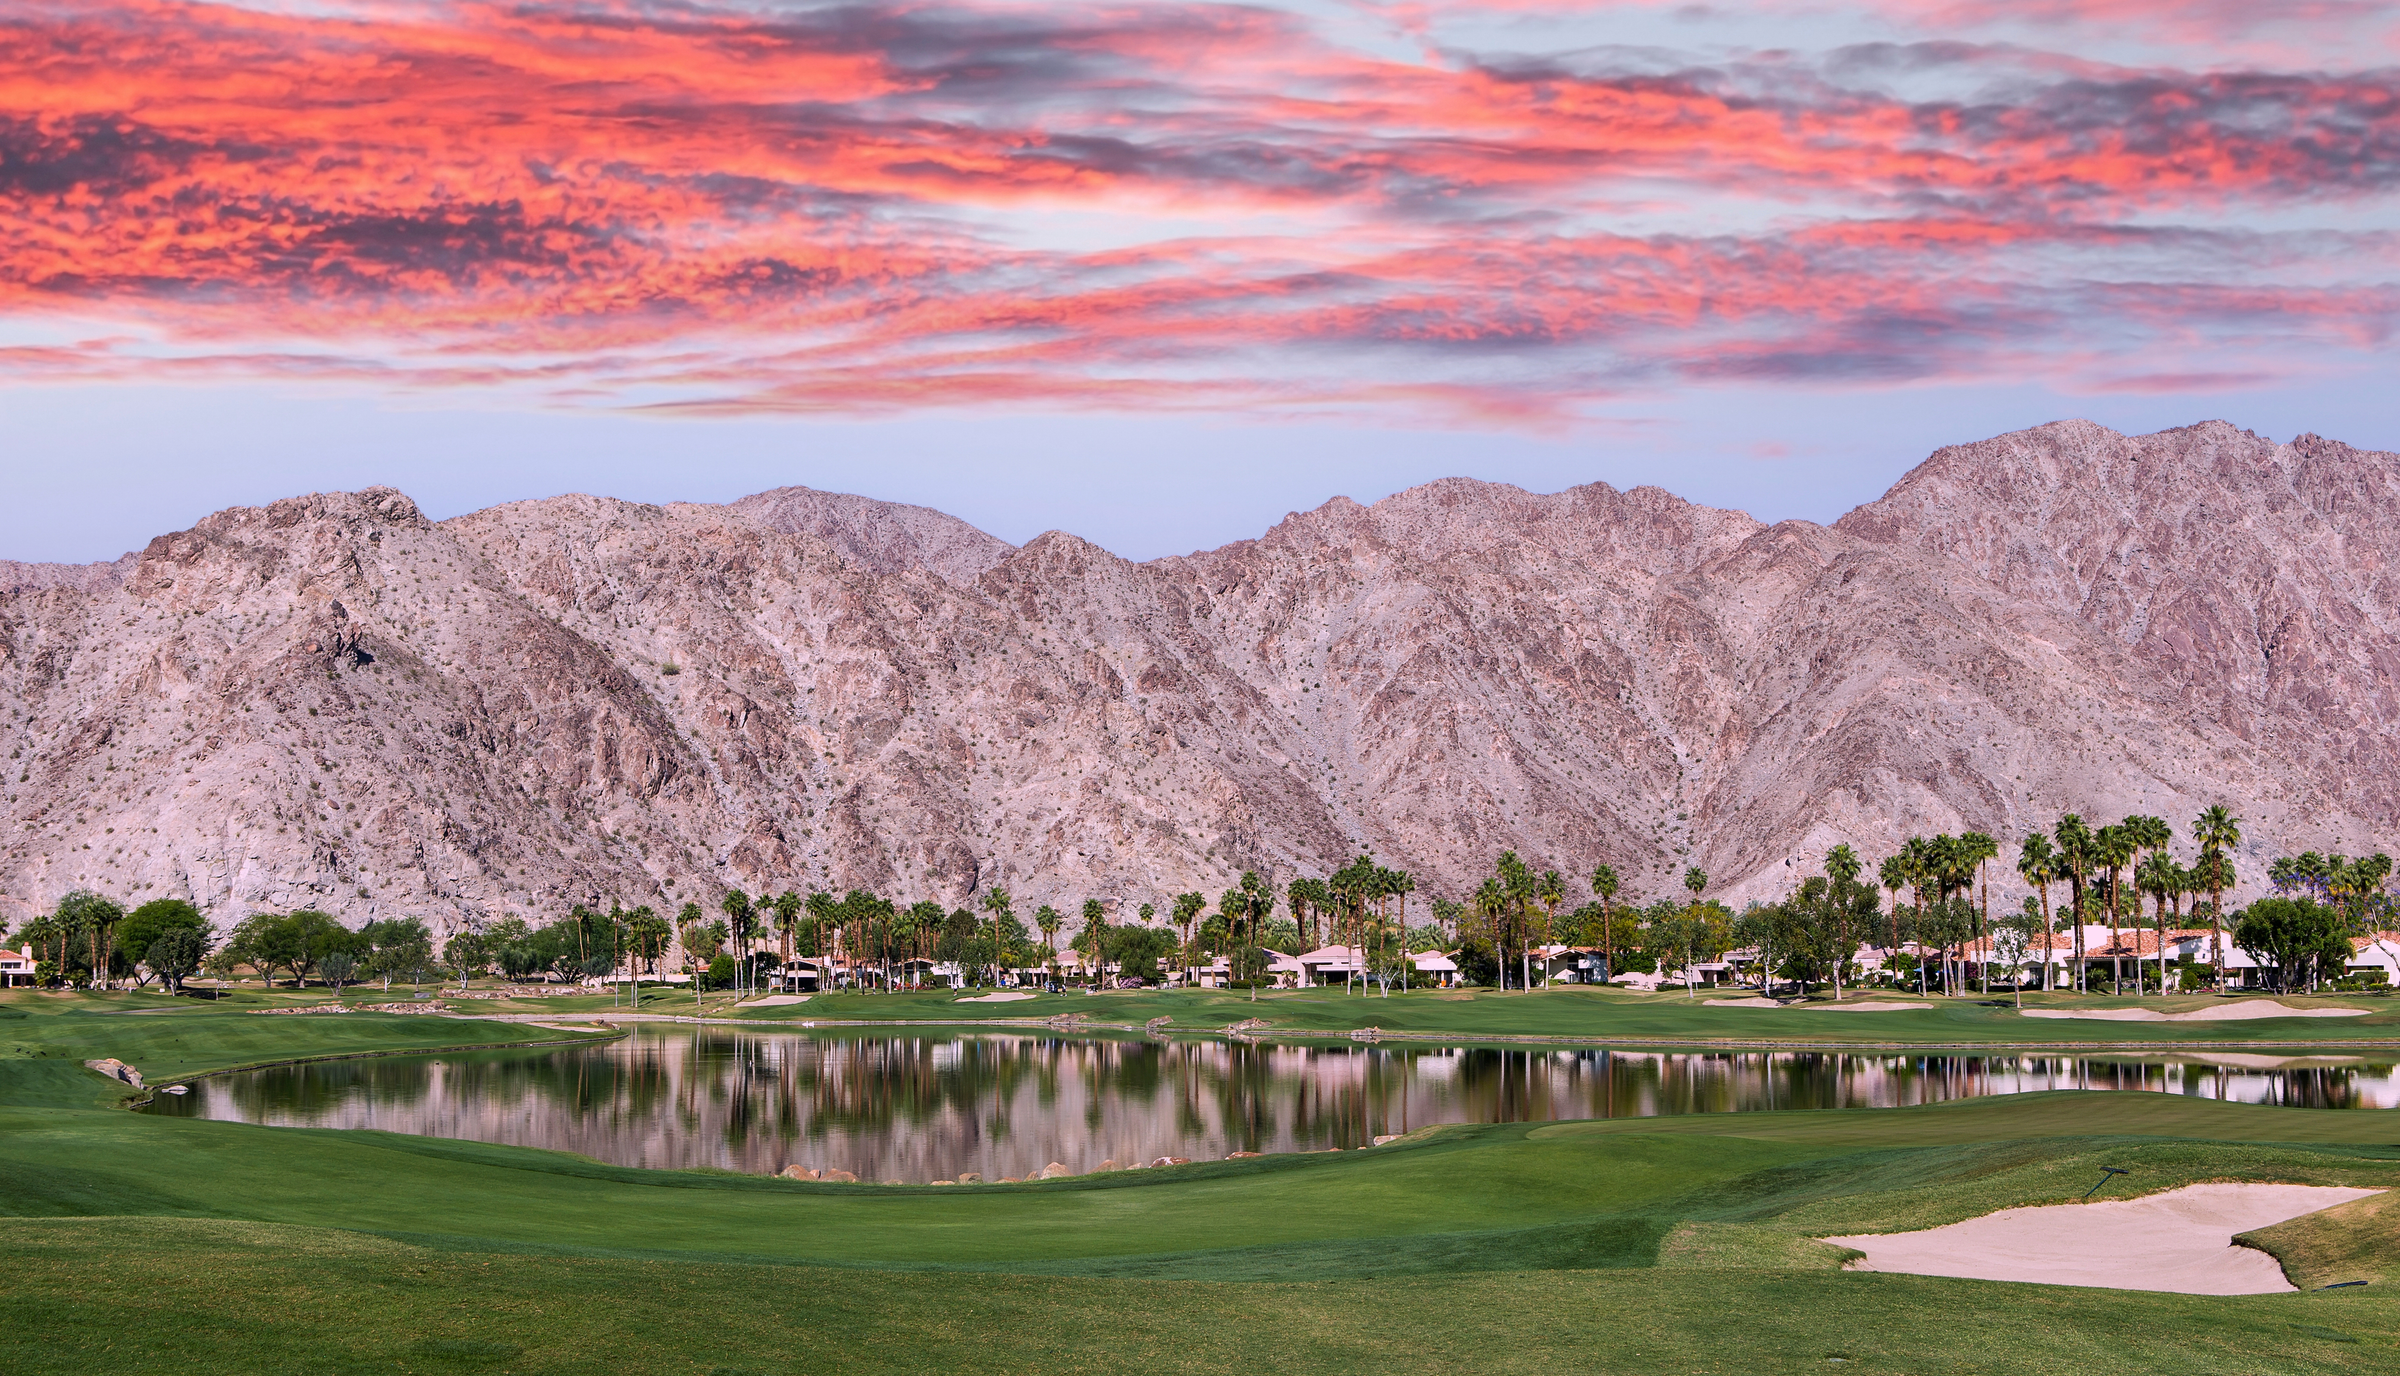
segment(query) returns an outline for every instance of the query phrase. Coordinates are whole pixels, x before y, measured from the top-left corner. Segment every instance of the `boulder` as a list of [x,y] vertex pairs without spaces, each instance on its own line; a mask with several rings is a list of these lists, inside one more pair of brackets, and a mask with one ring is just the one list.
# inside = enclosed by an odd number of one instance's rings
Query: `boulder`
[[1105,1160],[1097,1167],[1097,1171],[1104,1172],[1115,1171],[1121,1169],[1117,1162],[1112,1157]]
[[1053,1162],[1048,1164],[1037,1174],[1036,1179],[1045,1180],[1068,1177],[1075,1174],[1061,1163]]
[[956,1178],[958,1184],[981,1183],[984,1178],[977,1172],[960,1172]]
[[140,1072],[120,1059],[110,1058],[85,1061],[87,1067],[103,1075],[136,1088],[144,1088]]
[[1255,1158],[1261,1155],[1261,1153],[1249,1151],[1237,1151],[1229,1154],[1226,1159],[1231,1160]]
[[1166,1156],[1161,1156],[1150,1163],[1153,1168],[1159,1168],[1185,1164],[1189,1164],[1189,1158]]
[[814,1176],[818,1179],[826,1182],[857,1183],[859,1176],[849,1171],[832,1168],[826,1168]]
[[796,1164],[789,1164],[779,1173],[780,1177],[798,1180],[818,1180],[820,1176],[818,1171],[804,1168]]

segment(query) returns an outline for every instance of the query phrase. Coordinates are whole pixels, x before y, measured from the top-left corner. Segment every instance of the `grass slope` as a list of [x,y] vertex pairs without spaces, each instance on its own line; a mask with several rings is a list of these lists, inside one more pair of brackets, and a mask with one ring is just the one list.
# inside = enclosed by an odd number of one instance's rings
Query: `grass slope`
[[[2365,1369],[2400,1347],[2400,1314],[2379,1288],[2216,1300],[1849,1273],[1821,1235],[1926,1227],[2003,1207],[2075,1199],[2109,1163],[2132,1170],[2105,1196],[2220,1178],[2400,1186],[2400,1114],[2288,1111],[2155,1094],[2064,1092],[1896,1109],[1438,1128],[1372,1151],[1213,1163],[1010,1187],[842,1186],[618,1168],[554,1153],[462,1142],[145,1116],[105,1107],[123,1091],[79,1064],[109,1054],[175,1075],[249,1061],[451,1044],[494,1026],[417,1017],[270,1018],[203,1008],[127,1017],[100,1000],[61,1001],[1,1022],[0,1209],[0,1304],[14,1370],[571,1371],[1073,1371],[1554,1369],[1563,1363],[1634,1373],[1864,1369],[1899,1371],[2306,1372]],[[2389,1230],[2380,1213],[2289,1232],[2296,1270],[2376,1259]]]

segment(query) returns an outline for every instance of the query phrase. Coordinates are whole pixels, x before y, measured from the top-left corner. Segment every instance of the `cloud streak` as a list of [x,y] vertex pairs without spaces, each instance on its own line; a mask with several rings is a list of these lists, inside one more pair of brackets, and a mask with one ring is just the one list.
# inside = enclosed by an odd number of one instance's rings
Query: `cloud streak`
[[[1531,56],[1347,46],[1297,12],[1221,5],[1043,6],[359,5],[332,14],[140,1],[0,6],[0,307],[14,319],[100,322],[107,344],[0,351],[0,378],[291,375],[429,388],[504,387],[570,404],[844,412],[946,405],[1424,412],[1543,424],[1593,397],[1727,378],[1871,382],[2009,371],[2185,380],[2258,376],[2257,350],[2380,350],[2394,321],[2393,238],[2370,227],[2400,187],[2400,77],[2392,70],[2132,69],[1961,39],[1714,55],[1583,49]],[[2382,7],[2329,6],[2313,22],[2374,25]]]

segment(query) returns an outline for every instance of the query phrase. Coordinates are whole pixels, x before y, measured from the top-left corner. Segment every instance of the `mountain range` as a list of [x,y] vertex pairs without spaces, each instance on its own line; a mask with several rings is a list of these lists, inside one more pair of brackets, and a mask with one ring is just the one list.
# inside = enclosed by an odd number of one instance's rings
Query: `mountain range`
[[2219,421],[2138,437],[2071,420],[1936,452],[1879,498],[1832,523],[1776,522],[1597,483],[1546,496],[1465,478],[1428,483],[1366,506],[1339,497],[1225,548],[1135,564],[1063,531],[1015,547],[938,511],[795,487],[712,506],[558,496],[432,521],[398,490],[316,494],[220,512],[110,564],[0,564],[0,916],[15,922],[80,886],[128,901],[187,896],[222,923],[265,909],[318,906],[347,919],[556,917],[572,902],[713,903],[724,889],[869,889],[956,905],[1005,886],[1021,910],[1100,897],[1120,913],[1261,869],[1277,881],[1336,868],[1363,850],[1418,877],[1418,897],[1465,897],[1503,848],[1580,882],[1601,861],[1625,874],[1628,897],[1675,893],[1693,864],[1734,904],[1781,893],[1840,840],[1874,860],[1908,834],[1979,829],[2010,843],[2062,814],[2191,816],[2220,801],[2244,818],[2243,890],[2256,892],[2265,857],[2303,848],[2375,850],[2400,818],[2400,458],[2306,435],[2282,444]]

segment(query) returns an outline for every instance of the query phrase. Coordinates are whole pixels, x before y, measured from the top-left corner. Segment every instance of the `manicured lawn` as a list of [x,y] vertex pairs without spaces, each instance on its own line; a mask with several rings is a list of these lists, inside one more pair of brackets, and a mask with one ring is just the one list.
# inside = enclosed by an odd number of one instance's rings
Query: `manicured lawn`
[[[557,1153],[375,1133],[301,1130],[127,1113],[81,1059],[115,1054],[158,1076],[295,1056],[447,1047],[541,1030],[418,1016],[262,1017],[203,1005],[129,1016],[130,999],[17,997],[0,1004],[0,1306],[11,1370],[384,1371],[1560,1371],[2349,1372],[2400,1360],[2400,1309],[2390,1302],[2388,1213],[2287,1225],[2275,1245],[2307,1277],[2381,1265],[2361,1290],[2212,1299],[1848,1273],[1822,1235],[1933,1226],[2007,1206],[2075,1199],[2111,1165],[2130,1170],[2104,1196],[2222,1178],[2400,1187],[2400,1114],[2264,1108],[2150,1093],[2054,1092],[1908,1108],[1437,1128],[1371,1151],[1222,1162],[1015,1186],[845,1186],[612,1167]],[[1586,992],[1391,1005],[1524,1016],[1666,1018],[1653,1001]],[[1943,1013],[1794,1015],[1827,1018],[1939,1018]],[[883,1009],[926,995],[855,999]]]

